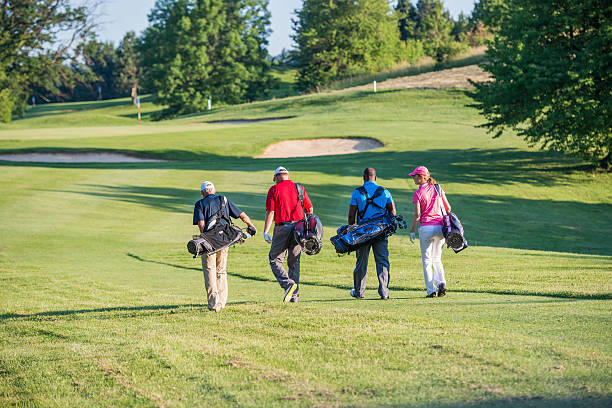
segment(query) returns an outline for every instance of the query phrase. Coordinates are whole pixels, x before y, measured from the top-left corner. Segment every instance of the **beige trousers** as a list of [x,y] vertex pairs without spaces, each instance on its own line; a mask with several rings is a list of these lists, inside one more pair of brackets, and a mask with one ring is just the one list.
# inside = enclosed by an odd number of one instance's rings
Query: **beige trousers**
[[227,260],[229,248],[226,248],[216,253],[202,256],[203,273],[207,295],[208,307],[210,310],[219,311],[226,305],[228,294],[227,274],[226,270]]

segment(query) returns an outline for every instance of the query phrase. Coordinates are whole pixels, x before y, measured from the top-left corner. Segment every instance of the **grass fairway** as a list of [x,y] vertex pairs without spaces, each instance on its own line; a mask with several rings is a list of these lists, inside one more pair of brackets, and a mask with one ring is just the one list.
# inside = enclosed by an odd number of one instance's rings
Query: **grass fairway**
[[[529,149],[514,135],[493,139],[473,126],[482,122],[460,91],[408,90],[402,91],[337,93],[282,99],[225,108],[168,122],[148,122],[149,115],[159,108],[145,102],[143,124],[138,126],[129,100],[36,107],[26,118],[0,127],[0,151],[124,151],[170,160],[162,163],[62,164],[0,162],[0,406],[81,407],[131,406],[362,407],[595,407],[612,405],[612,288],[612,178],[570,158]],[[301,302],[283,305],[282,292],[269,269],[266,244],[260,235],[229,251],[229,305],[221,313],[208,313],[200,264],[186,253],[185,244],[195,230],[190,221],[201,181],[208,179],[249,214],[262,233],[266,193],[277,165],[287,166],[293,179],[304,184],[325,227],[325,246],[318,256],[302,257]],[[418,164],[426,165],[444,188],[454,209],[464,224],[471,247],[458,255],[447,249],[443,256],[449,291],[445,298],[426,300],[418,245],[411,245],[405,230],[390,238],[391,301],[379,301],[373,258],[364,301],[349,297],[355,256],[337,257],[328,239],[346,219],[348,200],[365,166],[376,167],[380,183],[390,189],[400,213],[411,217],[413,182],[407,175]],[[286,159],[254,159],[268,144],[287,139],[322,137],[374,137],[386,144],[379,150],[350,155]],[[212,120],[281,117],[292,119],[239,125],[206,124]]]

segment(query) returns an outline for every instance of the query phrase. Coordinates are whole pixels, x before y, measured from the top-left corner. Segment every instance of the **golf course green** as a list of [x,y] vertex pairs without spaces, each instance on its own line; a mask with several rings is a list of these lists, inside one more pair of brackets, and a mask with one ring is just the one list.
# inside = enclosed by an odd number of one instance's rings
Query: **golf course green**
[[[0,162],[0,406],[14,407],[404,407],[610,407],[612,400],[612,177],[575,158],[530,147],[512,133],[495,139],[477,126],[484,121],[461,90],[402,90],[334,92],[230,106],[169,121],[152,122],[151,118],[160,108],[143,97],[143,121],[140,125],[130,99],[45,105],[32,108],[24,118],[0,126],[0,154],[38,152],[108,152],[164,160],[158,162],[90,163]],[[407,173],[424,164],[444,189],[455,213],[461,218],[470,247],[457,255],[447,248],[442,255],[449,289],[446,297],[426,300],[418,241],[411,245],[406,229],[390,237],[390,301],[380,301],[372,256],[365,299],[350,298],[355,255],[338,257],[328,239],[347,219],[349,199],[366,166],[376,168],[379,183],[390,190],[400,214],[412,219],[414,182]],[[325,228],[324,247],[319,255],[301,257],[300,303],[282,303],[283,293],[269,268],[267,243],[262,238],[265,200],[276,166],[286,166],[292,179],[303,183]],[[187,252],[186,243],[197,230],[192,224],[192,213],[202,181],[209,180],[251,217],[260,233],[228,252],[229,300],[221,313],[208,312],[200,261]],[[385,147],[355,154],[277,159],[256,158],[268,145],[289,139],[342,138],[375,138]],[[286,119],[233,124],[211,122],[281,117]]]

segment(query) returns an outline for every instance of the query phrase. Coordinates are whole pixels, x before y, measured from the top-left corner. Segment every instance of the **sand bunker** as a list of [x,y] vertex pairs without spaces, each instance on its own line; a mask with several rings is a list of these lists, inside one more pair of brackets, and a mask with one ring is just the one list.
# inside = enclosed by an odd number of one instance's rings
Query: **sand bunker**
[[33,162],[56,163],[115,163],[138,162],[164,162],[165,160],[143,158],[119,153],[70,152],[55,153],[53,152],[37,152],[33,153],[16,153],[0,154],[0,160],[20,162]]
[[366,138],[350,138],[346,139],[340,138],[322,138],[324,139],[296,140],[285,141],[273,144],[267,147],[263,153],[255,158],[277,158],[300,157],[308,157],[330,155],[336,155],[356,153],[376,149],[384,146],[382,143],[374,139]]

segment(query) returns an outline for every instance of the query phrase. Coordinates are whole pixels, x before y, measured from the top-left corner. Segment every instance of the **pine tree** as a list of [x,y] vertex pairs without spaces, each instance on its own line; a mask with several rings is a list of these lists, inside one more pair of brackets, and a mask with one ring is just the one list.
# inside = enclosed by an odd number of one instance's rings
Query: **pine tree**
[[442,62],[457,54],[467,47],[463,44],[456,42],[451,34],[454,23],[448,11],[444,9],[443,0],[418,0],[417,5],[418,21],[416,27],[417,38],[422,41],[426,54],[435,58],[437,62]]
[[418,22],[418,13],[416,7],[408,0],[399,0],[395,8],[398,20],[398,27],[400,34],[400,40],[406,44],[408,40],[417,38],[416,29]]
[[139,73],[137,57],[135,48],[136,40],[136,34],[132,31],[125,34],[116,51],[117,69],[114,92],[119,96],[130,95],[132,87],[138,87],[138,81]]

